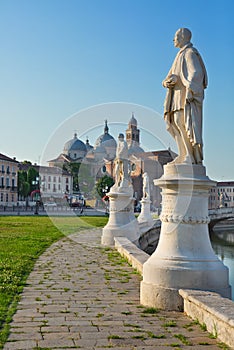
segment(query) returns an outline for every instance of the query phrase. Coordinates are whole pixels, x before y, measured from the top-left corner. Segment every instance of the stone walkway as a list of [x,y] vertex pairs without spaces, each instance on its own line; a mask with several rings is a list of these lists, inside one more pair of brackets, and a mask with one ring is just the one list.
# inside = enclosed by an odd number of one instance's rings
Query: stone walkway
[[51,349],[70,349],[101,350],[109,348],[124,350],[191,349],[209,349],[216,350],[220,349],[217,339],[211,339],[208,333],[182,313],[160,311],[144,308],[139,305],[139,287],[141,277],[113,250],[105,248],[100,245],[101,230],[89,230],[65,238],[54,244],[39,258],[24,290],[20,304],[11,325],[11,332],[4,350]]

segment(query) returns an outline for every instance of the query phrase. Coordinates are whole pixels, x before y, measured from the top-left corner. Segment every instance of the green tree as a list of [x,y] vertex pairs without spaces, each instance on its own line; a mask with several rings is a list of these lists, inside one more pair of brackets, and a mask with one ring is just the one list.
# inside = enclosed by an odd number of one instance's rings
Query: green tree
[[18,174],[18,192],[21,198],[25,198],[24,199],[29,195],[30,191],[30,185],[27,181],[27,172],[25,171],[19,171]]
[[97,181],[95,185],[95,188],[98,194],[102,199],[104,195],[105,195],[105,193],[109,192],[110,188],[113,186],[114,182],[113,178],[107,175],[105,175]]
[[31,167],[29,167],[27,174],[27,182],[29,183],[30,187],[30,192],[32,192],[34,190],[39,189],[39,183],[37,184],[33,184],[33,182],[35,182],[38,177],[39,179],[39,174],[37,170],[35,168]]
[[62,168],[72,174],[73,180],[73,191],[77,192],[80,191],[79,180],[79,171],[81,163],[73,162],[69,163],[65,163]]
[[80,191],[86,195],[84,196],[91,196],[93,192],[95,184],[95,177],[91,175],[90,165],[81,163],[79,170],[78,176],[79,184]]

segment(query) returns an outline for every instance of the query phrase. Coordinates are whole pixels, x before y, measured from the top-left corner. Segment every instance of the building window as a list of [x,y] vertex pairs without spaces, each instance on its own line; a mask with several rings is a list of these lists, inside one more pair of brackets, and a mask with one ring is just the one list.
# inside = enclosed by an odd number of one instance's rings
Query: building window
[[11,167],[7,166],[7,174],[10,174],[10,168]]
[[1,187],[4,188],[4,177],[1,177]]
[[53,180],[53,182],[56,182],[57,179],[54,175]]
[[6,202],[8,202],[8,193],[6,193]]
[[59,175],[58,182],[61,183],[61,177]]
[[2,165],[2,173],[6,172],[4,170],[4,165]]
[[106,173],[106,167],[107,166],[103,165],[102,170],[103,173]]
[[48,177],[48,182],[51,182],[51,176]]
[[57,185],[53,184],[53,192],[56,192],[56,186]]
[[69,182],[69,179],[67,177],[66,179],[66,184],[70,183]]
[[48,185],[48,190],[50,190],[50,186],[51,187],[49,183]]
[[14,202],[14,194],[12,194],[12,196],[11,201]]
[[9,178],[6,178],[6,187],[9,188],[10,186],[10,182]]
[[61,185],[59,183],[58,188],[59,192],[61,189]]
[[1,193],[1,197],[0,198],[1,198],[1,202],[3,202],[3,193]]

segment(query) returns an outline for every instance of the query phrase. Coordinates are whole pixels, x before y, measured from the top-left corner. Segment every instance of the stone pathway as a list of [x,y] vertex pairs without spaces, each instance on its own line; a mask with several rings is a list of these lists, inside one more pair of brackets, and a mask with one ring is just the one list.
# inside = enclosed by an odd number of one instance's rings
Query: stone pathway
[[187,349],[210,349],[215,350],[220,348],[216,339],[211,339],[208,333],[182,313],[160,311],[155,314],[155,310],[144,308],[139,305],[139,289],[141,277],[113,250],[105,248],[100,245],[101,230],[89,230],[65,238],[54,244],[39,258],[29,278],[11,326],[11,332],[4,350],[51,349],[71,349],[100,350],[111,348],[118,350],[134,350]]

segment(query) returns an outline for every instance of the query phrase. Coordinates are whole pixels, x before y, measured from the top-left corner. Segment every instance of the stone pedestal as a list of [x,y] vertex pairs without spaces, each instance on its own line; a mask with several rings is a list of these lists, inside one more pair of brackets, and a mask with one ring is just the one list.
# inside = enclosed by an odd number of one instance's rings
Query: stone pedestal
[[101,241],[103,245],[114,246],[114,237],[126,237],[132,242],[134,242],[137,246],[140,234],[138,224],[134,214],[134,199],[132,195],[132,191],[128,190],[120,192],[115,191],[115,189],[110,191],[107,195],[109,196],[109,219],[107,225],[103,228],[102,233],[102,237]]
[[202,165],[170,164],[164,166],[164,175],[159,179],[153,182],[162,188],[162,208],[161,219],[162,223],[159,243],[157,249],[143,266],[143,280],[141,284],[141,303],[146,306],[156,307],[168,310],[182,310],[183,306],[181,297],[178,292],[179,289],[192,289],[212,291],[216,292],[229,299],[231,295],[231,289],[229,285],[228,268],[224,266],[214,253],[210,242],[208,228],[209,219],[208,214],[208,203],[209,189],[216,184],[207,177],[205,169]]
[[154,224],[153,219],[150,212],[150,206],[151,202],[149,198],[144,198],[140,201],[141,203],[141,210],[140,214],[137,219],[137,220],[139,224],[141,233],[147,232],[153,225]]

